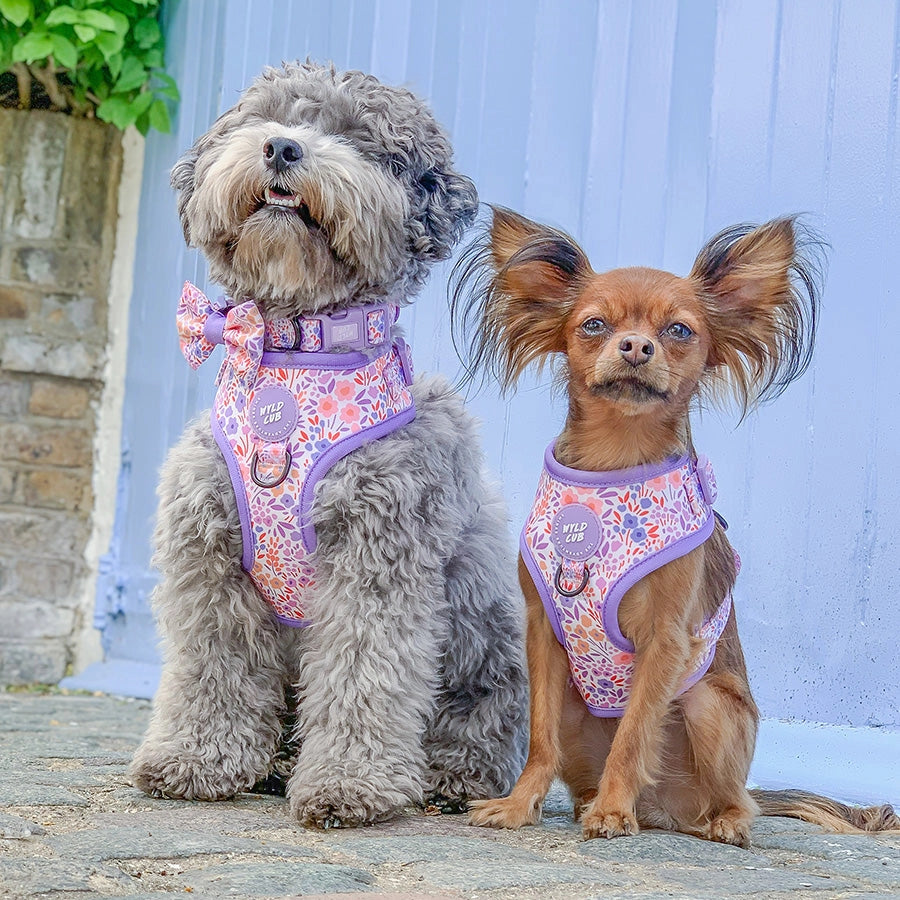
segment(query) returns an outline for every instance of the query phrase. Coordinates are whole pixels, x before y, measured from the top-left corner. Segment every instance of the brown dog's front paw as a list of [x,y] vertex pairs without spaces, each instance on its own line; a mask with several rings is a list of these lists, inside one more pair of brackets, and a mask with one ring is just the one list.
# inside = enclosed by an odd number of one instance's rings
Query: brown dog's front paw
[[600,837],[611,838],[621,836],[638,834],[640,830],[636,818],[632,813],[616,811],[594,810],[589,808],[583,812],[582,821],[583,836],[585,840]]
[[536,795],[525,803],[512,796],[504,798],[473,801],[469,802],[469,825],[499,828],[517,829],[526,825],[534,825],[540,820],[542,805],[542,798]]
[[745,814],[731,814],[725,813],[712,820],[703,830],[703,837],[712,841],[735,845],[748,850],[750,844],[750,833],[752,818]]

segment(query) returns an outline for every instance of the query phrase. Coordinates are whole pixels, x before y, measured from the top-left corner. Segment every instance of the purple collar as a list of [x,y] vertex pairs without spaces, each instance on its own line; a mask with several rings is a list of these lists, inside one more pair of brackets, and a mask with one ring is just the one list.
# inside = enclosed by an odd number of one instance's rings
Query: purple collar
[[[568,467],[559,462],[555,456],[556,438],[545,449],[544,464],[548,473],[559,482],[573,486],[596,487],[614,487],[641,483],[664,476],[685,466],[689,459],[688,454],[672,455],[657,463],[643,464],[618,470],[600,471],[581,470]],[[717,498],[717,488],[712,468],[706,455],[701,453],[694,460],[693,469],[696,473],[705,502],[711,507]]]
[[[336,312],[266,320],[264,344],[266,350],[290,350],[311,353],[329,353],[338,350],[361,351],[384,344],[389,340],[391,327],[399,317],[399,306],[391,301],[351,307]],[[204,336],[213,344],[222,343],[226,316],[235,305],[228,298],[220,296],[215,303],[215,310],[210,314],[203,327]]]

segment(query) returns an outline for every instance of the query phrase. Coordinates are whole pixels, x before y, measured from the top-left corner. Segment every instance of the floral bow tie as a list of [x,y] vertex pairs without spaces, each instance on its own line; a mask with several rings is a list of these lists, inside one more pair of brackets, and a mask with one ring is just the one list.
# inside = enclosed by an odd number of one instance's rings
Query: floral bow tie
[[177,311],[176,318],[181,350],[190,366],[195,370],[210,356],[217,344],[224,343],[226,350],[226,362],[239,378],[257,370],[263,354],[265,334],[265,324],[261,313],[253,301],[246,301],[236,306],[220,310],[195,286],[189,282],[185,282]]

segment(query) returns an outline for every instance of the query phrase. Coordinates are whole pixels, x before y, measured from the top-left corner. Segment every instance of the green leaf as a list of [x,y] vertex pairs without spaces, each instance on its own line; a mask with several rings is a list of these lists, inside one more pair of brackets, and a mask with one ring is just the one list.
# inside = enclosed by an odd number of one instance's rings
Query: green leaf
[[180,94],[175,81],[171,76],[164,72],[159,71],[154,73],[154,78],[163,84],[160,86],[155,86],[155,92],[176,101],[180,100]]
[[163,133],[169,133],[171,130],[171,123],[167,107],[164,101],[158,99],[154,101],[149,111],[150,126]]
[[133,123],[135,118],[133,114],[132,105],[128,99],[118,96],[113,96],[101,103],[97,110],[97,117],[104,121],[110,122],[123,131]]
[[53,51],[53,55],[57,63],[63,67],[69,69],[73,69],[77,66],[78,60],[78,53],[74,44],[65,37],[59,34],[51,34],[50,39],[52,43]]
[[149,76],[148,72],[137,58],[133,56],[127,56],[124,60],[121,73],[113,88],[113,93],[123,93],[131,91],[145,84]]
[[143,49],[149,49],[158,43],[161,38],[161,32],[158,24],[155,18],[147,17],[140,20],[134,27],[133,32],[133,36],[139,47]]
[[121,53],[115,53],[106,60],[107,66],[113,79],[117,79],[121,71],[123,63],[123,58]]
[[107,62],[115,55],[122,51],[124,44],[124,38],[117,33],[103,32],[97,35],[94,43],[100,50],[104,58]]
[[47,25],[68,24],[72,24],[81,23],[81,13],[69,6],[60,6],[53,9],[47,16],[45,21]]
[[132,102],[132,109],[133,113],[136,118],[148,111],[154,100],[154,96],[152,92],[148,91],[142,91]]
[[91,43],[97,35],[96,29],[82,24],[75,24],[73,27],[77,36],[83,43]]
[[111,16],[104,12],[94,9],[85,9],[80,14],[80,18],[82,23],[93,27],[100,31],[105,31],[116,32],[116,22]]
[[45,32],[32,31],[17,42],[14,46],[12,52],[13,61],[22,61],[30,63],[34,61],[44,59],[53,52],[53,45],[49,35]]
[[162,50],[158,48],[152,48],[143,53],[142,57],[144,64],[147,68],[159,68],[163,66],[164,62]]
[[0,0],[0,14],[18,27],[22,26],[29,18],[32,14],[32,6],[30,0]]
[[107,13],[114,22],[115,24],[115,33],[123,37],[125,37],[131,27],[131,20],[121,12],[111,9]]
[[137,5],[131,0],[108,0],[110,9],[113,9],[125,15],[128,19],[129,23],[133,20],[138,18],[142,13],[140,13]]

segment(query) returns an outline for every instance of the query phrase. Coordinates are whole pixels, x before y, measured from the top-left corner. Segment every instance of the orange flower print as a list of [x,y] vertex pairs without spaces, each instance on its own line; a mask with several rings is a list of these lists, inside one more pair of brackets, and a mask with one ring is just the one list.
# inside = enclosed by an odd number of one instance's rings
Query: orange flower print
[[356,388],[351,380],[343,380],[336,383],[334,391],[337,398],[341,400],[348,400],[354,397],[356,393]]
[[341,408],[340,415],[341,420],[348,424],[352,425],[359,422],[361,410],[356,404],[348,403]]
[[338,410],[338,404],[332,395],[324,395],[318,403],[318,410],[320,414],[326,417],[332,417]]

